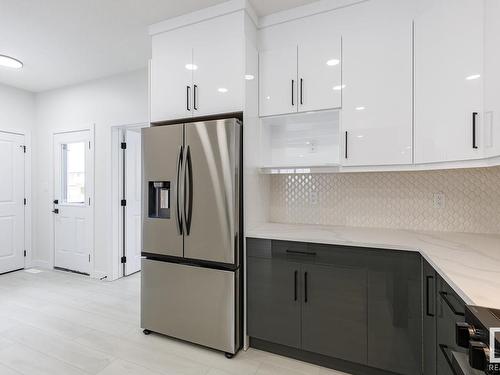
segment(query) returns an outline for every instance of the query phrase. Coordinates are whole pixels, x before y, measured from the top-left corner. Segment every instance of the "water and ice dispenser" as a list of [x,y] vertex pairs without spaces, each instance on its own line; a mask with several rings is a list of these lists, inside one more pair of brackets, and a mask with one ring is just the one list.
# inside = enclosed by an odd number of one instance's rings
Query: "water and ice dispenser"
[[149,201],[149,207],[148,214],[149,218],[153,218],[170,219],[170,200],[171,186],[170,181],[149,181],[149,187],[148,191]]

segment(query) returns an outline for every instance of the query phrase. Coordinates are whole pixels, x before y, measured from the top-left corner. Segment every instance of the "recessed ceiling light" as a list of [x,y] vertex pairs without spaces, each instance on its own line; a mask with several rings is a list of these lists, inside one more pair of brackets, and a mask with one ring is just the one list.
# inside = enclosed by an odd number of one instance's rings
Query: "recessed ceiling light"
[[198,66],[194,64],[186,64],[185,67],[187,70],[197,70],[198,68]]
[[326,62],[326,64],[329,66],[335,66],[339,64],[341,62],[337,59],[331,59]]
[[250,74],[245,74],[244,78],[246,79],[244,80],[253,80],[255,78],[254,75]]
[[0,66],[15,69],[20,69],[23,67],[23,63],[20,61],[12,57],[4,55],[0,55]]
[[338,85],[333,87],[333,90],[338,91],[339,91],[345,88],[347,86],[344,84],[342,85]]
[[228,91],[228,89],[226,88],[220,87],[222,88],[218,88],[218,92],[223,93],[227,93]]
[[481,77],[481,75],[479,74],[473,74],[475,75],[471,75],[467,77],[466,76],[466,80],[475,80]]
[[365,110],[365,107],[363,106],[359,106],[355,108],[357,111],[361,111]]

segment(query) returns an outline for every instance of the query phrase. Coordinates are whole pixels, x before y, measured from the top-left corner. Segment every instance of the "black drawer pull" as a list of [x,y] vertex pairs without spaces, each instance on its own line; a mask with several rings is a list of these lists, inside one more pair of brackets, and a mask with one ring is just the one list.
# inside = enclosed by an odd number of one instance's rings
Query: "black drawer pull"
[[476,143],[476,122],[478,114],[478,112],[473,112],[472,117],[472,148],[474,149],[478,149],[478,147]]
[[449,300],[448,297],[448,293],[444,291],[440,291],[439,293],[441,297],[446,303],[449,307],[452,312],[457,316],[465,316],[465,314],[464,313],[457,310],[455,308]]
[[[430,289],[429,284],[431,283],[429,283],[432,278],[433,281],[434,277],[430,275],[429,275],[427,276],[426,277],[426,315],[430,317],[434,317],[435,315],[435,314],[430,312],[429,309],[429,300],[430,302],[429,295]],[[436,305],[434,304],[433,304],[434,306]]]
[[298,279],[298,272],[296,269],[294,272],[294,301],[297,301],[298,295],[297,291]]
[[304,302],[307,303],[308,301],[308,274],[306,271],[304,274]]
[[310,252],[295,250],[291,250],[287,249],[286,252],[286,253],[291,254],[308,255],[311,256],[316,256],[316,252]]

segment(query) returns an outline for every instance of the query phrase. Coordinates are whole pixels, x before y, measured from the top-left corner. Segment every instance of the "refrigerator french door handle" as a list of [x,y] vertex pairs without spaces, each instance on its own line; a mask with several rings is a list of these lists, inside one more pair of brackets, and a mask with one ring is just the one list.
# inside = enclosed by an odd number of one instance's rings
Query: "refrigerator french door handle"
[[178,232],[181,236],[183,233],[182,215],[181,204],[182,200],[181,193],[182,193],[181,180],[183,164],[183,147],[182,144],[179,148],[178,158],[177,159],[176,182],[176,219]]
[[190,234],[192,216],[193,202],[193,182],[192,163],[190,149],[189,144],[185,150],[185,164],[183,180],[184,180],[184,184],[183,191],[184,189],[183,202],[184,214],[185,230],[185,234],[188,235]]

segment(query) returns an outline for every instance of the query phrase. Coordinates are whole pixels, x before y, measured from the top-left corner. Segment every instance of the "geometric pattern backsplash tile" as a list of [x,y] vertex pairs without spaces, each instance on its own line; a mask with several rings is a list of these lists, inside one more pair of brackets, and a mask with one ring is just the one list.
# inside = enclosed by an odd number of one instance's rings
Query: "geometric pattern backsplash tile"
[[270,218],[272,222],[287,223],[338,225],[423,230],[482,233],[500,233],[500,167],[429,171],[349,173],[335,174],[315,174],[271,175],[271,191]]

